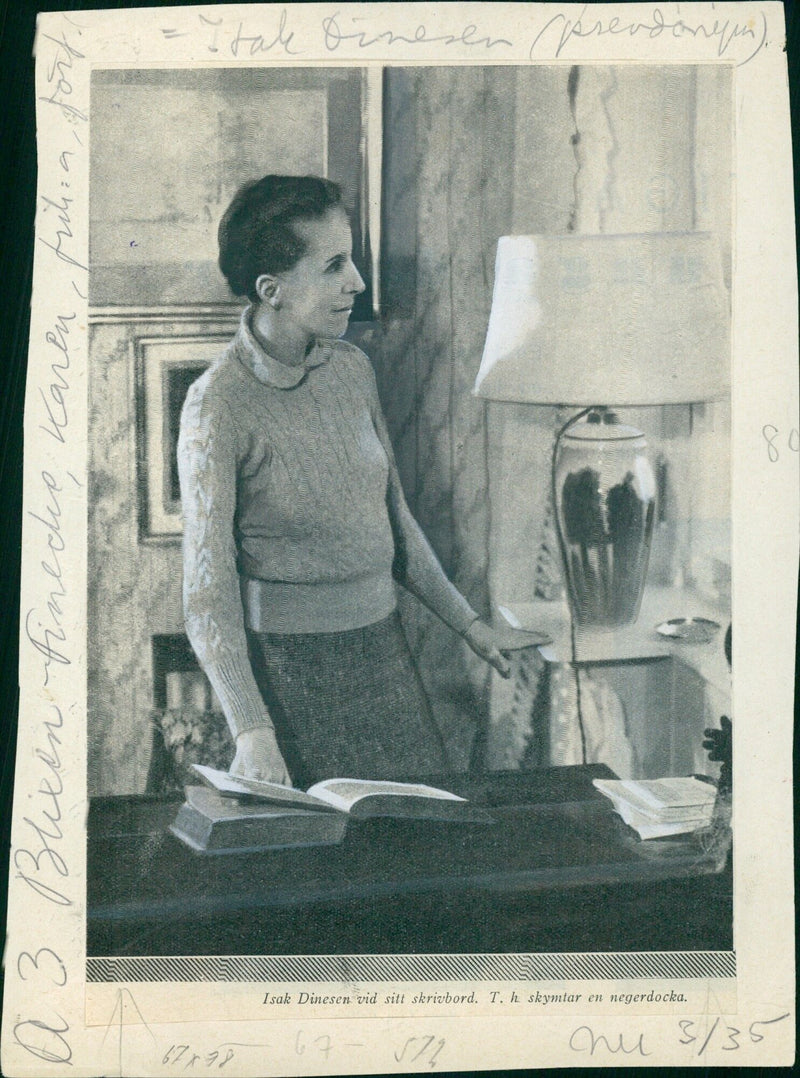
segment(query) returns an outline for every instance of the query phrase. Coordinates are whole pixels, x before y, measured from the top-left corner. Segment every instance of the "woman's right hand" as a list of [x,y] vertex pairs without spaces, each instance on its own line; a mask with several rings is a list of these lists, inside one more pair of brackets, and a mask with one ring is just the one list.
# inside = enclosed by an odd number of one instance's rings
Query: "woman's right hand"
[[262,726],[243,731],[236,737],[236,753],[229,770],[231,775],[257,780],[271,782],[291,786],[292,782],[282,755],[278,746],[274,731],[271,727]]

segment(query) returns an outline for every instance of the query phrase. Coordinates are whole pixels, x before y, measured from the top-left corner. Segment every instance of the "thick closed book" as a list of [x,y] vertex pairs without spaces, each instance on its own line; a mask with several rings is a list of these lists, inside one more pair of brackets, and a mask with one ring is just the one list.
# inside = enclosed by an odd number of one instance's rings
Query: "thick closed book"
[[241,803],[205,786],[187,786],[186,799],[169,830],[195,851],[210,854],[258,852],[277,849],[338,844],[344,838],[348,817],[338,813],[313,811],[301,808],[260,803]]
[[305,791],[277,784],[247,779],[201,765],[194,764],[194,769],[204,782],[224,797],[234,798],[241,802],[259,802],[347,815],[356,819],[387,817],[446,821],[492,823],[493,819],[485,810],[450,792],[423,784],[376,780],[333,778],[317,783]]
[[593,785],[611,801],[614,809],[627,825],[636,830],[642,839],[660,838],[694,831],[710,825],[716,799],[716,787],[693,777],[675,777],[651,780],[615,780],[593,779]]
[[716,786],[692,777],[671,777],[648,780],[593,780],[595,787],[612,800],[629,804],[640,814],[649,818],[654,822],[679,822],[703,817],[711,811],[716,798]]

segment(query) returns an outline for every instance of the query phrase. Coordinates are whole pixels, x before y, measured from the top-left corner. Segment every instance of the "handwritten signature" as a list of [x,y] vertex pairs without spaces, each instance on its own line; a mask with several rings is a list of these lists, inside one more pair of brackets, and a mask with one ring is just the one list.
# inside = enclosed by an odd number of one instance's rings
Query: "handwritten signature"
[[670,21],[658,7],[653,9],[650,21],[630,21],[618,14],[608,19],[597,18],[593,15],[586,19],[588,5],[584,5],[580,14],[575,20],[560,12],[552,17],[536,35],[529,51],[529,60],[539,51],[549,55],[555,43],[554,55],[557,59],[573,39],[621,35],[645,37],[649,39],[670,38],[677,40],[692,38],[716,42],[716,53],[722,59],[740,39],[748,42],[749,51],[736,65],[741,66],[753,59],[765,44],[767,35],[767,21],[763,12],[759,13],[761,19],[760,36],[751,20],[740,22],[726,18],[692,23],[680,18]]

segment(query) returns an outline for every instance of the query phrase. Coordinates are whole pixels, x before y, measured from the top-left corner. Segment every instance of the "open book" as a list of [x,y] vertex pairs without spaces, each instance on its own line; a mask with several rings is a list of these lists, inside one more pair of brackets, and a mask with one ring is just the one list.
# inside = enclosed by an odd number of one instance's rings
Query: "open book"
[[315,784],[306,791],[278,784],[243,778],[196,763],[193,768],[204,783],[224,796],[308,810],[345,813],[359,819],[381,816],[467,822],[493,822],[491,816],[482,808],[472,805],[463,798],[444,790],[422,784],[342,778],[331,778]]

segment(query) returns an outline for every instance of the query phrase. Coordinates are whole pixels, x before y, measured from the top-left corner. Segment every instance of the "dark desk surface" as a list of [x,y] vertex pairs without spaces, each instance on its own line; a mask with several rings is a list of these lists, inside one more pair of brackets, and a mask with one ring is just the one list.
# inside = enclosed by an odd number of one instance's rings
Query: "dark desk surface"
[[491,808],[495,824],[448,824],[384,819],[351,823],[341,846],[210,857],[192,853],[167,831],[180,802],[161,798],[99,798],[91,803],[88,831],[88,955],[361,953],[731,949],[731,893],[723,843],[710,850],[694,836],[642,843],[611,811],[610,803],[591,786],[592,777],[612,777],[603,764],[541,771],[434,777],[430,780]]

